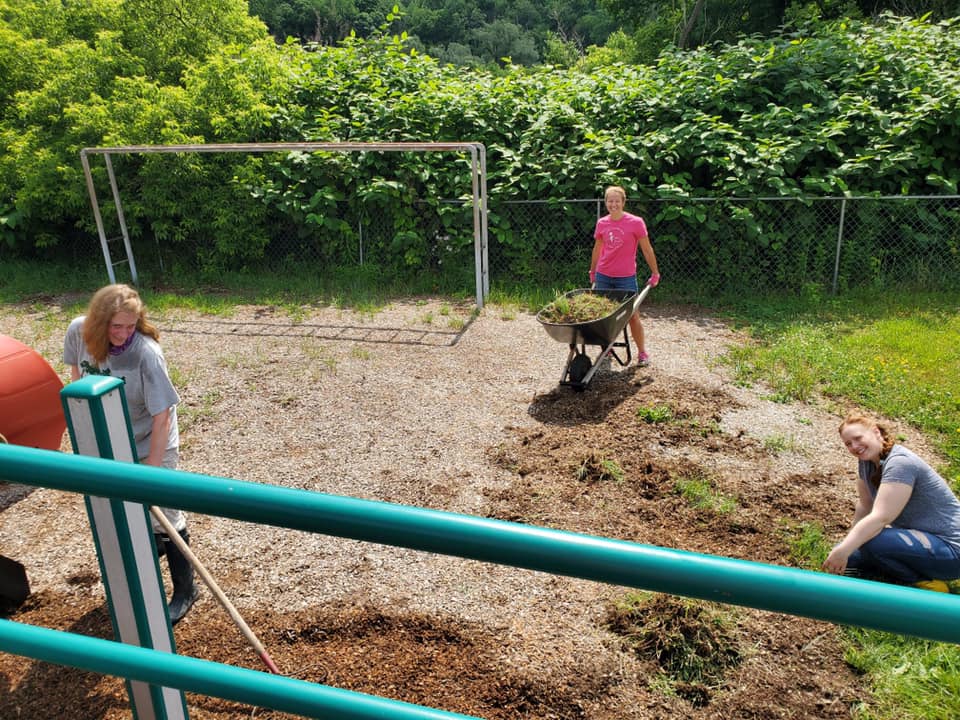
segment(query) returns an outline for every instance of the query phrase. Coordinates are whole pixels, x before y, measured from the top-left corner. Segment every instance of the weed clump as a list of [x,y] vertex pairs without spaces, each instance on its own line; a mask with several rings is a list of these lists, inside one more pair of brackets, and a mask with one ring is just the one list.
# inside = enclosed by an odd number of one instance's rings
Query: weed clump
[[538,315],[541,321],[553,324],[570,324],[590,321],[600,319],[613,313],[620,304],[608,297],[589,292],[585,292],[572,295],[561,295],[542,309]]
[[649,424],[653,424],[671,422],[674,418],[674,413],[672,409],[669,405],[658,405],[654,406],[642,406],[637,409],[636,414],[638,419]]
[[642,659],[655,661],[663,674],[663,679],[671,690],[695,706],[708,705],[713,691],[721,685],[726,671],[740,664],[743,658],[736,639],[736,625],[731,615],[712,603],[681,598],[663,594],[632,593],[608,610],[604,626],[623,637],[629,647]]
[[578,466],[575,474],[577,481],[591,483],[605,481],[623,482],[625,478],[624,470],[615,460],[609,459],[596,452],[591,452]]

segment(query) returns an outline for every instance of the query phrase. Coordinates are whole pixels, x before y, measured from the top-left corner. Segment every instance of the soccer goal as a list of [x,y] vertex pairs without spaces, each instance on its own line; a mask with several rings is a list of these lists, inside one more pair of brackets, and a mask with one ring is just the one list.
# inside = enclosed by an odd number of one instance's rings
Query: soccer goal
[[[293,143],[188,144],[178,145],[144,145],[84,148],[79,152],[108,276],[111,283],[116,282],[115,267],[126,262],[133,284],[139,284],[136,263],[111,157],[124,155],[211,153],[329,152],[333,153],[382,152],[404,152],[468,154],[470,159],[476,298],[477,308],[482,308],[489,292],[487,200],[485,145],[474,142],[394,142],[376,143],[299,142]],[[108,238],[91,168],[91,157],[103,157],[120,235]],[[111,246],[115,247],[122,242],[122,251],[111,251]]]

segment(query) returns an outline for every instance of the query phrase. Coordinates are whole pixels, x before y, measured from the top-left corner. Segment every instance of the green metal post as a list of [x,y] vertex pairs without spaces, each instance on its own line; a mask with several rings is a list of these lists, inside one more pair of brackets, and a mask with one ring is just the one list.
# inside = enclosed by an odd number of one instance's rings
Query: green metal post
[[[118,497],[109,498],[87,493],[85,499],[115,635],[124,643],[175,653],[174,639],[167,612],[166,598],[158,564],[152,529],[145,505]],[[74,451],[83,455],[109,459],[116,465],[138,462],[121,378],[106,376],[87,376],[68,385],[61,392],[61,398]],[[135,720],[186,720],[188,714],[184,694],[176,689],[147,684],[127,679],[127,688]]]

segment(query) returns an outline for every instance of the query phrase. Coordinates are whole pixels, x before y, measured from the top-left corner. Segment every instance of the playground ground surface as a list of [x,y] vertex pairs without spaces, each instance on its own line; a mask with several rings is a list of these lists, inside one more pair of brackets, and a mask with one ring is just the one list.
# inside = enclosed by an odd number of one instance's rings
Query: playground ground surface
[[[854,462],[839,444],[836,429],[843,406],[823,400],[810,404],[778,404],[760,387],[740,387],[717,358],[727,346],[747,339],[693,308],[658,305],[654,298],[642,307],[652,365],[603,368],[584,393],[557,384],[567,349],[547,336],[532,314],[490,305],[474,318],[471,307],[437,299],[395,303],[375,314],[312,306],[295,315],[270,307],[240,307],[226,317],[177,310],[154,316],[181,399],[182,470],[469,514],[748,560],[791,565],[789,540],[805,522],[821,524],[830,539],[842,535],[854,507]],[[658,718],[845,718],[871,697],[865,681],[844,663],[839,629],[831,623],[727,605],[691,604],[671,595],[653,596],[631,614],[621,606],[631,589],[443,556],[191,514],[192,546],[284,672],[302,679],[494,720],[534,719],[643,720]],[[82,498],[64,492],[0,485],[0,551],[26,565],[33,594],[11,619],[103,638],[112,634]],[[130,715],[121,680],[0,654],[0,718],[116,720]],[[255,669],[264,667],[208,591],[174,632],[179,653]],[[44,306],[0,307],[0,330],[37,349],[65,378],[60,345],[69,317],[60,310],[66,299],[53,297]],[[291,718],[273,711],[188,693],[192,719]],[[911,445],[927,452],[922,440],[901,427]]]

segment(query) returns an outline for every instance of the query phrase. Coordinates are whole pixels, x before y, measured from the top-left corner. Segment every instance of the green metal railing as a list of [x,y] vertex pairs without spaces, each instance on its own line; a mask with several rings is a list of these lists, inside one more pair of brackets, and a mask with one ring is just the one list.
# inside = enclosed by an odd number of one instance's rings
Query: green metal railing
[[[613,584],[704,599],[960,644],[960,602],[951,595],[767,564],[682,551],[459,514],[247,482],[212,476],[14,446],[0,446],[0,480],[183,509],[193,512],[460,557]],[[232,699],[222,681],[233,672],[220,664],[190,660],[190,691]],[[0,633],[0,649],[7,649],[18,638],[17,653],[61,663],[29,642],[32,630],[10,630],[5,622]],[[285,708],[309,716],[317,709],[293,691]],[[145,678],[164,685],[186,689],[187,677],[177,675]],[[189,659],[158,652],[167,668]],[[254,699],[248,693],[243,701],[270,707],[276,696]],[[266,689],[279,679],[257,672]],[[94,643],[84,664],[102,651]],[[378,717],[407,718],[391,711]],[[373,717],[343,714],[338,717]]]
[[0,620],[0,650],[54,663],[147,682],[153,685],[170,687],[315,718],[336,718],[340,720],[479,720],[472,717],[386,699],[253,670],[86,636]]

